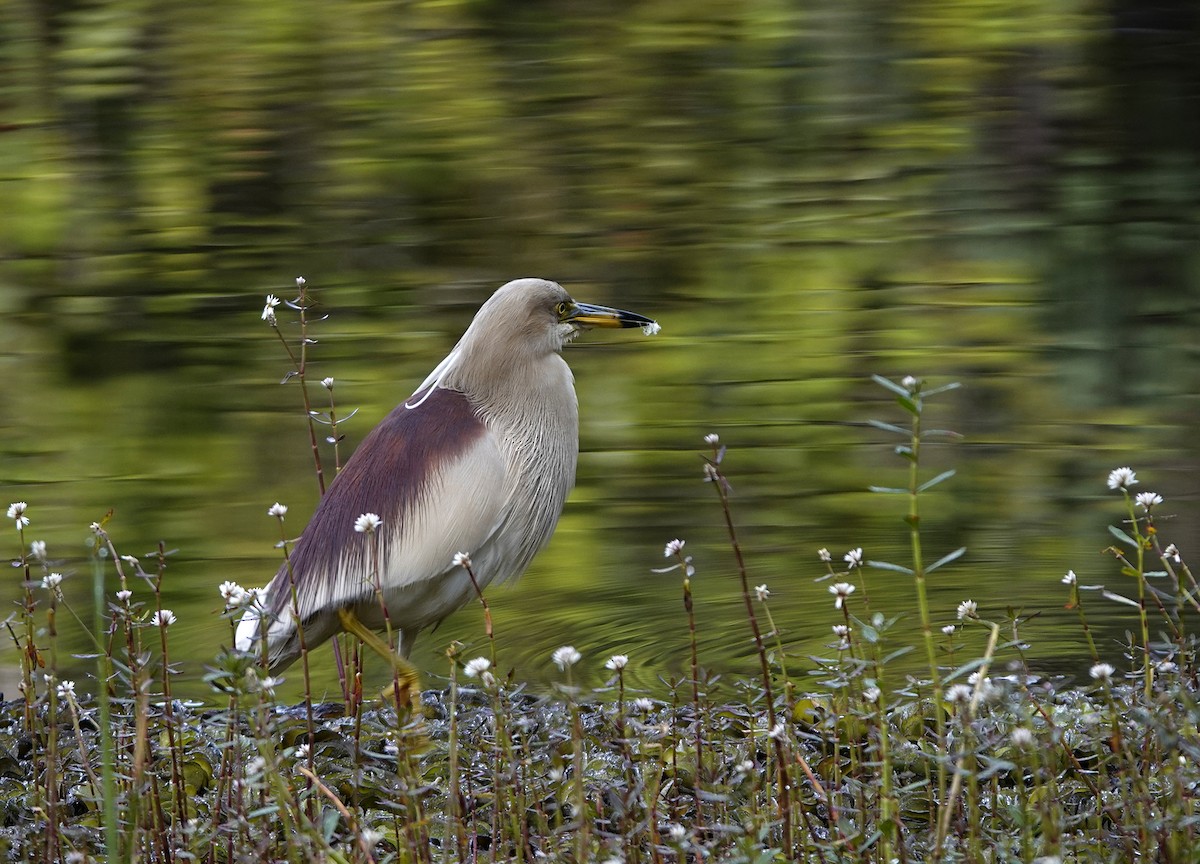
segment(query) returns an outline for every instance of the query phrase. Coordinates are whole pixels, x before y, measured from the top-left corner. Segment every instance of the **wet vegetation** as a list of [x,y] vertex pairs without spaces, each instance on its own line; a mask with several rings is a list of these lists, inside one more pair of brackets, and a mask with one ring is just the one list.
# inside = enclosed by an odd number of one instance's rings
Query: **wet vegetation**
[[[701,476],[722,516],[760,676],[728,681],[706,671],[695,639],[694,564],[683,539],[666,543],[664,577],[678,579],[679,612],[693,635],[690,675],[668,682],[665,699],[626,686],[627,656],[585,657],[569,645],[552,653],[558,683],[539,695],[502,671],[485,598],[479,598],[491,656],[466,658],[457,642],[446,648],[447,688],[425,691],[417,704],[389,702],[361,672],[362,648],[346,640],[342,700],[283,705],[256,657],[226,649],[209,666],[210,700],[201,704],[171,697],[173,612],[162,607],[161,574],[165,562],[122,556],[113,539],[120,526],[93,523],[96,591],[114,569],[122,589],[99,606],[91,693],[57,675],[56,620],[69,613],[46,545],[28,539],[37,506],[16,501],[6,513],[17,529],[26,600],[8,628],[22,656],[21,698],[5,704],[0,732],[1,842],[12,860],[391,861],[940,861],[1185,860],[1198,841],[1194,794],[1200,773],[1194,621],[1200,610],[1200,589],[1178,550],[1158,534],[1162,496],[1145,490],[1129,467],[1112,470],[1111,564],[1130,588],[1122,593],[1080,584],[1072,571],[1061,588],[1094,661],[1087,684],[1077,686],[1030,671],[1019,612],[984,609],[967,597],[953,610],[931,607],[925,587],[964,550],[924,550],[920,508],[955,472],[922,473],[922,450],[954,434],[926,426],[927,401],[955,388],[879,378],[906,420],[874,423],[906,465],[900,485],[873,490],[893,500],[909,553],[904,562],[869,561],[860,549],[813,555],[813,577],[828,583],[830,638],[821,656],[793,656],[779,643],[767,584],[754,585],[727,490],[738,457],[708,435]],[[896,642],[889,612],[871,601],[871,583],[881,575],[911,580],[924,636],[918,646]],[[1087,609],[1098,602],[1127,607],[1130,638],[1121,670],[1100,660],[1088,628]],[[229,620],[257,601],[257,593],[226,582],[219,590]],[[605,667],[610,679],[600,690],[577,686],[573,677],[588,664]],[[928,661],[924,674],[897,674],[894,663],[910,651]],[[154,602],[135,602],[127,585],[148,582]]]

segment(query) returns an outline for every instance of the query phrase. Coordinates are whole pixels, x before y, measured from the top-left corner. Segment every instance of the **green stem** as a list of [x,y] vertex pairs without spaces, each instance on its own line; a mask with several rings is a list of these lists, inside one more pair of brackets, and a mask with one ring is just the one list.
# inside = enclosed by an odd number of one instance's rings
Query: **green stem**
[[[913,396],[915,411],[913,412],[908,492],[909,510],[906,520],[909,526],[914,579],[916,587],[922,630],[933,690],[935,724],[938,740],[938,753],[944,753],[946,742],[945,718],[942,711],[943,691],[937,659],[927,594],[920,533],[919,496],[919,467],[921,436],[921,414],[922,402],[920,396]],[[937,792],[939,801],[945,801],[947,774],[944,762],[939,760],[937,767]]]

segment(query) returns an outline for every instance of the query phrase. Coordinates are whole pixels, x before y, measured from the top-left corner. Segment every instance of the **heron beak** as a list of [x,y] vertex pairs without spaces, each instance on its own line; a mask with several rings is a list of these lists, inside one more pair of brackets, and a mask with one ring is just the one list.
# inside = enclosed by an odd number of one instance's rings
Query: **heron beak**
[[596,305],[576,302],[563,318],[564,322],[580,326],[613,328],[652,327],[657,324],[654,320],[632,312]]

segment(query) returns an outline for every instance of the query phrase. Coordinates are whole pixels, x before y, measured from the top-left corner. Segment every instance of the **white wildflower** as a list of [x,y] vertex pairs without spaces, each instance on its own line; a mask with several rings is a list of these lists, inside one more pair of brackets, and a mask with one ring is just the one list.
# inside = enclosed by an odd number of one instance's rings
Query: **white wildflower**
[[902,378],[901,383],[902,386],[911,393],[915,391],[920,383],[919,379],[911,375],[907,375]]
[[850,628],[845,624],[838,624],[832,626],[832,630],[835,636],[845,639],[849,636]]
[[1154,492],[1142,492],[1135,495],[1135,503],[1149,513],[1151,508],[1163,502],[1162,496]]
[[30,554],[33,558],[41,561],[45,561],[47,556],[46,549],[46,541],[36,540],[31,542],[30,547]]
[[368,512],[357,517],[354,523],[354,530],[359,533],[374,533],[382,524],[382,520],[377,514]]
[[280,502],[276,502],[268,508],[267,515],[276,518],[283,518],[288,511],[288,507]]
[[961,620],[969,618],[973,619],[978,617],[977,612],[977,605],[975,601],[967,599],[959,603],[956,610],[957,617]]
[[17,529],[22,529],[30,524],[28,517],[24,515],[28,507],[26,502],[21,501],[10,504],[7,509],[6,518],[13,520]]
[[1112,470],[1108,476],[1107,483],[1109,489],[1128,489],[1129,487],[1138,483],[1135,473],[1130,467],[1122,467]]
[[451,562],[453,566],[469,567],[471,564],[471,560],[469,554],[465,552],[456,552],[453,557]]
[[1089,674],[1092,679],[1103,682],[1109,681],[1115,672],[1115,668],[1111,665],[1107,663],[1102,662],[1094,665],[1089,669]]
[[950,702],[959,703],[966,703],[971,699],[973,692],[972,688],[965,684],[955,684],[948,688],[946,692],[946,697]]
[[827,548],[820,548],[818,551],[818,556],[821,561],[826,562],[830,562],[832,558],[831,554]]
[[334,377],[327,377],[321,380],[321,385],[328,390],[332,390],[334,386]]
[[956,625],[949,624],[942,627],[941,629],[944,635],[949,636],[953,635],[956,630]]
[[857,567],[861,567],[863,562],[863,549],[861,547],[849,550],[843,557],[850,569]]
[[64,577],[62,573],[53,572],[46,575],[41,582],[41,587],[44,589],[57,592]]
[[1077,577],[1073,570],[1068,570],[1066,574],[1062,578],[1062,583],[1066,585],[1077,585]]
[[661,325],[656,321],[651,321],[641,326],[642,332],[646,335],[650,336],[657,335],[661,330]]
[[672,840],[677,843],[681,842],[687,838],[688,832],[686,828],[682,825],[677,823],[673,823],[669,826],[668,833]]
[[765,602],[769,597],[771,592],[769,590],[766,584],[755,586],[754,590],[757,598],[761,602]]
[[709,433],[704,436],[705,443],[711,445],[715,445],[719,443],[720,439],[718,433]]
[[168,609],[161,609],[156,611],[154,618],[154,622],[161,627],[167,627],[175,623],[177,619],[172,610]]
[[265,300],[265,304],[261,316],[261,320],[266,321],[273,325],[276,323],[276,316],[275,309],[280,303],[279,298],[272,294],[268,294]]
[[1181,562],[1181,557],[1176,544],[1172,543],[1165,548],[1163,554],[1164,556],[1172,559],[1177,564]]
[[686,541],[679,539],[670,540],[665,546],[664,551],[664,557],[668,558],[681,553],[685,545]]
[[128,589],[121,589],[116,592],[116,599],[122,603],[127,602],[132,598],[132,591]]
[[768,737],[774,740],[781,740],[785,734],[786,728],[783,722],[778,722],[766,733]]
[[1034,734],[1028,727],[1015,727],[1011,734],[1011,741],[1014,746],[1021,749],[1026,749],[1032,746],[1034,742]]
[[247,596],[247,592],[238,583],[231,581],[224,581],[219,587],[219,591],[225,602],[227,608],[236,608],[241,606],[245,603]]
[[996,693],[996,688],[993,684],[991,678],[985,676],[981,679],[978,671],[968,675],[968,683],[974,688],[978,690],[981,699],[989,699]]
[[581,655],[573,646],[567,645],[559,648],[554,651],[552,655],[553,662],[563,671],[577,663],[581,659]]
[[58,698],[69,701],[74,701],[75,697],[75,683],[69,679],[58,684],[56,691]]
[[360,836],[363,842],[368,848],[372,848],[378,844],[384,837],[383,833],[371,828],[363,828],[360,832]]
[[623,654],[613,654],[605,664],[605,668],[614,671],[620,671],[624,669],[628,662],[628,656]]
[[641,713],[648,713],[654,708],[654,704],[652,700],[646,697],[639,697],[632,702],[633,709]]
[[295,751],[295,758],[299,760],[308,760],[310,753],[310,746],[307,741],[296,746]]
[[487,671],[491,668],[491,661],[485,657],[477,657],[467,662],[464,666],[464,675],[469,678],[475,678]]
[[864,689],[863,694],[863,699],[869,703],[877,703],[881,696],[881,690],[877,687],[869,687]]
[[839,582],[829,586],[828,591],[836,596],[835,603],[835,609],[842,609],[845,599],[857,589],[853,584],[843,582]]

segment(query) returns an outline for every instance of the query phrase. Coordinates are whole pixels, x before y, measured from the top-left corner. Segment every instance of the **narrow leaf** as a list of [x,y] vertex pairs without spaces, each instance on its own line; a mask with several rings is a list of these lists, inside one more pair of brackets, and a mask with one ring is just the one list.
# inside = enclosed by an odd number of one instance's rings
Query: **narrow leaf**
[[956,475],[956,469],[950,469],[925,482],[918,487],[917,491],[921,492],[931,488],[940,483]]
[[909,394],[908,390],[902,386],[884,377],[874,373],[871,377],[874,382],[899,396],[907,398]]
[[1106,590],[1102,592],[1102,596],[1108,599],[1122,604],[1131,606],[1136,608],[1140,608],[1140,604],[1136,601]]
[[941,429],[930,429],[922,431],[921,438],[943,437],[955,439],[961,439],[965,437],[963,434],[951,430]]
[[888,562],[869,560],[866,564],[877,569],[881,569],[899,573],[911,576],[914,572],[912,569]]
[[898,658],[916,649],[914,646],[904,646],[892,652],[885,657],[882,662],[885,665]]
[[896,402],[905,410],[912,415],[917,416],[921,413],[921,409],[919,403],[906,394],[904,397],[897,397]]
[[1138,543],[1125,532],[1121,529],[1113,525],[1109,525],[1108,530],[1117,540],[1135,548],[1138,548]]
[[872,492],[887,494],[908,494],[908,490],[906,489],[886,487],[871,486],[867,489]]
[[959,667],[949,674],[944,679],[944,683],[948,683],[958,678],[966,676],[990,662],[987,658],[982,657],[973,659]]
[[967,547],[961,547],[956,550],[946,555],[925,569],[927,573],[931,573],[942,566],[956,560],[965,553]]
[[869,425],[880,430],[894,433],[907,438],[911,437],[911,431],[903,428],[896,425],[877,420],[872,419],[867,421]]
[[923,392],[922,395],[928,397],[952,390],[959,389],[962,385],[958,382],[953,382]]

